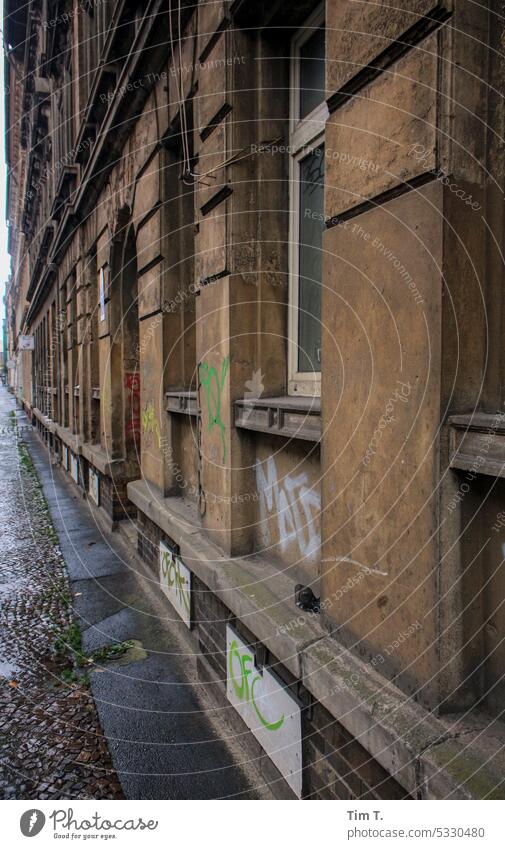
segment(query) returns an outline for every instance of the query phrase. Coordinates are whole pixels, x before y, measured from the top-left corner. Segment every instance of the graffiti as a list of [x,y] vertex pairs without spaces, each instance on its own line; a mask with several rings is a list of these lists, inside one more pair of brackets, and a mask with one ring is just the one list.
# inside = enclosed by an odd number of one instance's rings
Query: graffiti
[[220,432],[224,464],[226,459],[225,425],[221,417],[222,393],[230,362],[229,357],[225,357],[222,364],[220,377],[215,367],[211,366],[207,363],[201,363],[199,369],[200,381],[206,392],[207,412],[208,421],[207,426],[207,430],[210,434],[216,426]]
[[156,437],[158,446],[159,448],[161,444],[161,433],[153,402],[151,401],[146,404],[141,415],[142,431],[147,438],[145,443],[150,446],[150,438],[153,433]]
[[[237,640],[234,639],[231,643],[229,650],[229,675],[237,697],[242,701],[247,702],[251,702],[257,716],[264,728],[270,731],[276,731],[283,725],[285,717],[284,712],[276,722],[268,722],[262,714],[256,702],[254,694],[256,683],[262,680],[261,675],[257,674],[253,677],[250,687],[248,679],[256,670],[253,664],[253,657],[248,653],[241,653],[238,647]],[[240,670],[240,684],[235,676],[233,665],[234,657],[238,662]],[[251,664],[254,668],[247,668]]]
[[263,749],[271,759],[298,797],[302,795],[302,727],[301,706],[290,691],[268,666],[258,669],[255,663],[254,654],[238,633],[227,622],[226,627],[226,694],[228,702],[232,705]]
[[263,528],[265,544],[269,544],[268,518],[274,514],[278,525],[279,545],[284,551],[292,541],[297,544],[301,555],[308,558],[313,557],[318,553],[320,546],[320,533],[315,521],[321,510],[320,494],[308,485],[308,477],[306,473],[301,473],[295,477],[287,475],[279,483],[275,459],[271,455],[265,463],[258,460],[256,464],[256,480],[260,499],[261,521]]
[[186,578],[182,576],[180,568],[179,561],[174,557],[170,551],[166,550],[161,554],[161,566],[162,576],[165,580],[169,589],[173,588],[177,598],[181,601],[188,612],[190,612],[190,595],[186,587]]
[[[245,384],[244,400],[255,400],[260,398],[264,391],[263,376],[261,369],[259,369],[253,372],[252,378],[246,381]],[[245,408],[242,413],[242,422],[248,422],[253,412],[253,407],[252,404],[249,408]]]
[[334,556],[336,557],[325,558],[320,562],[325,563],[332,562],[336,563],[340,562],[358,566],[365,574],[373,574],[377,575],[388,576],[388,572],[379,569],[375,567],[369,567],[347,556]]
[[160,541],[159,552],[159,575],[161,588],[187,627],[191,629],[191,574],[180,558],[168,547]]
[[138,372],[125,372],[125,388],[126,392],[125,405],[125,435],[127,443],[140,443],[140,376]]

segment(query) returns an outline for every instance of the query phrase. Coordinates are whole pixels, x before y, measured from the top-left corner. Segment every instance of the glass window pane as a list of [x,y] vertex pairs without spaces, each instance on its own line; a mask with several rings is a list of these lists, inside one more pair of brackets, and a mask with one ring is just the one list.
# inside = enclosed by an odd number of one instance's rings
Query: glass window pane
[[303,44],[300,49],[300,119],[304,118],[325,100],[325,29],[322,25]]
[[298,371],[303,372],[320,372],[321,320],[322,245],[322,236],[324,229],[324,149],[322,145],[303,159],[299,164],[300,194],[299,227],[299,270]]

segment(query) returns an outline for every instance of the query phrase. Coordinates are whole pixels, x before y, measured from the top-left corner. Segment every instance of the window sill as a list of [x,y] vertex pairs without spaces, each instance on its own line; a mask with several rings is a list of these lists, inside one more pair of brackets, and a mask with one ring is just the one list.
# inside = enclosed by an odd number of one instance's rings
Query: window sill
[[184,414],[192,416],[199,416],[197,395],[196,391],[188,391],[182,390],[175,392],[169,392],[165,393],[165,408],[167,412],[172,413]]
[[450,467],[455,469],[466,470],[496,477],[505,477],[505,419],[502,413],[476,413],[469,415],[458,415],[450,417],[448,421],[450,428]]
[[235,426],[244,429],[313,442],[319,442],[321,438],[321,400],[316,397],[304,398],[288,396],[254,399],[244,399],[235,402]]

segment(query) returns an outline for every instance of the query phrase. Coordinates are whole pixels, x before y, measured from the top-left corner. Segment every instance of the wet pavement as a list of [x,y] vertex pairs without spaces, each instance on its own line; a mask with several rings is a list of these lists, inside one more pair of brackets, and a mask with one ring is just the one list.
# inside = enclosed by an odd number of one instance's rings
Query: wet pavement
[[[47,449],[19,412],[17,422],[22,432],[21,463],[11,419],[13,398],[0,388],[0,479],[3,483],[1,501],[3,522],[0,540],[0,663],[3,726],[0,723],[0,794],[8,798],[120,798],[145,799],[272,798],[264,779],[212,705],[207,704],[205,691],[197,681],[195,655],[170,624],[171,614],[155,580],[142,568],[119,535],[102,532],[86,499],[60,468],[51,464]],[[68,643],[61,657],[55,654],[54,643]],[[27,444],[36,475],[24,456]]]
[[18,442],[14,401],[3,387],[0,391],[0,787],[0,799],[57,799],[122,798],[122,791],[116,776],[89,688],[76,677],[73,641],[71,595],[63,558],[50,519],[46,502],[26,451]]

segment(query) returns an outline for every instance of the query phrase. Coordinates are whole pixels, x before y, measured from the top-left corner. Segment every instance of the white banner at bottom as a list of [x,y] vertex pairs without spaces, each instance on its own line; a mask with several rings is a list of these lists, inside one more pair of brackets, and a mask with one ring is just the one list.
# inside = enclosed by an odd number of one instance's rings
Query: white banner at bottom
[[[31,846],[38,849],[63,844],[111,845],[146,849],[171,846],[181,836],[190,836],[190,845],[207,849],[223,849],[223,823],[229,834],[238,835],[241,849],[257,849],[259,839],[254,828],[244,828],[244,822],[261,817],[262,833],[268,834],[268,845],[298,845],[314,843],[318,836],[328,836],[333,847],[405,849],[439,847],[501,847],[504,803],[500,801],[342,801],[314,802],[309,814],[295,811],[296,801],[257,801],[252,809],[250,801],[182,801],[178,800],[110,801],[48,801],[26,800],[1,802],[3,845],[10,848]],[[251,795],[264,795],[268,787],[251,788]],[[174,775],[174,795],[177,780]]]

